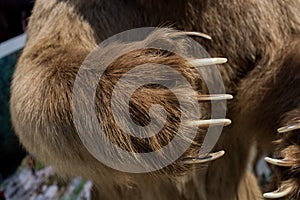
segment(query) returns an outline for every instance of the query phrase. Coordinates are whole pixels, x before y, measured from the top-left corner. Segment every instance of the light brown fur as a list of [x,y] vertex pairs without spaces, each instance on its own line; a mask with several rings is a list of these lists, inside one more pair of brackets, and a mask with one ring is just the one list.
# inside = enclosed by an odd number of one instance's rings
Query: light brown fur
[[[214,1],[202,0],[173,1],[115,0],[110,1],[98,0],[83,1],[79,0],[37,0],[29,25],[27,43],[14,75],[12,86],[11,107],[12,120],[16,132],[26,149],[42,161],[53,166],[63,175],[79,175],[93,180],[102,199],[203,199],[250,200],[262,198],[255,179],[247,168],[250,150],[256,139],[263,148],[274,149],[272,141],[276,139],[276,129],[293,121],[298,115],[299,93],[295,87],[299,81],[299,62],[293,61],[298,59],[300,43],[295,38],[299,37],[300,29],[300,0],[281,1],[241,0],[218,0]],[[127,174],[110,169],[92,157],[82,144],[73,125],[71,107],[72,89],[76,74],[84,59],[95,46],[106,38],[119,32],[138,27],[151,26],[159,26],[172,23],[176,29],[203,32],[212,36],[212,41],[197,39],[212,56],[221,56],[229,59],[228,64],[219,67],[227,92],[234,95],[235,99],[229,103],[228,115],[233,121],[233,125],[225,129],[220,140],[216,146],[216,150],[224,149],[227,153],[224,157],[207,165],[195,168],[183,165],[178,161],[162,171],[146,174]],[[195,89],[202,93],[206,92],[201,79],[187,62],[175,55],[164,53],[160,54],[157,50],[140,50],[123,56],[110,66],[111,71],[105,76],[100,84],[96,104],[99,109],[98,117],[102,125],[107,127],[107,135],[119,145],[131,152],[148,151],[158,149],[171,139],[178,124],[177,118],[179,110],[175,100],[165,101],[171,95],[162,89],[144,88],[137,92],[133,100],[135,117],[141,123],[145,123],[147,110],[154,103],[160,102],[170,111],[170,118],[162,134],[147,141],[132,140],[113,125],[108,108],[109,93],[118,77],[118,72],[125,72],[136,65],[151,62],[170,65],[182,72],[190,81]],[[168,42],[169,32],[157,31],[145,42]],[[185,154],[196,156],[206,130],[200,130],[194,145]],[[285,136],[284,141],[280,143],[278,151],[290,146],[290,137]],[[106,47],[103,52],[117,51],[125,46],[121,44]],[[184,52],[185,44],[179,41],[176,45]],[[209,115],[208,105],[199,104]],[[298,195],[298,185],[295,184],[294,198]],[[298,179],[288,174],[287,178]]]

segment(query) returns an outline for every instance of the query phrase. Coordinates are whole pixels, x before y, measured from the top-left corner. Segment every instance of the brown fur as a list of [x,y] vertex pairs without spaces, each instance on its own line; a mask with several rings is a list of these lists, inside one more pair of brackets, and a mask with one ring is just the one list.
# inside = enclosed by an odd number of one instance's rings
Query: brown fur
[[[51,0],[47,1],[37,0],[29,26],[27,43],[15,73],[12,85],[11,108],[12,119],[16,132],[25,148],[47,164],[53,165],[62,175],[80,175],[94,180],[102,199],[235,199],[250,200],[262,198],[255,179],[247,168],[250,150],[256,138],[263,148],[274,149],[272,141],[276,139],[276,129],[293,121],[298,115],[299,91],[295,88],[299,80],[299,52],[300,43],[296,39],[300,32],[300,0],[281,1],[243,0],[218,0],[214,1],[202,0],[171,1],[117,0],[92,0],[88,1],[76,0]],[[229,105],[228,115],[233,121],[233,125],[225,129],[215,149],[225,149],[226,156],[199,169],[185,166],[177,162],[159,173],[139,174],[127,174],[110,169],[91,156],[82,144],[73,125],[71,109],[72,88],[76,74],[84,59],[95,46],[109,36],[128,29],[147,26],[158,26],[166,23],[171,24],[182,30],[206,32],[212,36],[212,41],[197,39],[207,49],[211,56],[220,56],[229,58],[229,63],[219,67],[228,93],[234,94],[235,98]],[[193,86],[200,94],[207,92],[201,80],[186,61],[174,55],[154,50],[141,50],[125,55],[111,65],[108,72],[101,80],[98,89],[96,102],[99,120],[102,126],[106,127],[106,133],[115,143],[131,152],[140,152],[158,149],[169,141],[177,131],[179,110],[176,100],[163,88],[142,88],[133,96],[131,109],[134,117],[140,124],[147,123],[147,111],[152,104],[159,102],[168,110],[169,116],[166,126],[159,135],[148,140],[138,140],[125,135],[112,123],[108,104],[112,87],[119,77],[119,72],[123,73],[137,65],[150,62],[173,66],[189,79]],[[290,136],[285,136],[278,146],[278,153],[287,148],[287,155],[298,155],[299,142]],[[168,32],[156,31],[143,42],[167,42],[171,36]],[[205,130],[200,130],[194,145],[185,154],[196,156],[202,142]],[[121,43],[103,48],[103,55],[108,52],[117,51],[125,47]],[[287,181],[291,178],[297,180],[296,176],[280,171]],[[200,104],[200,108],[209,115],[209,105]],[[179,41],[176,45],[182,52],[185,48],[185,44]],[[294,197],[298,195],[298,184],[294,184],[295,188]],[[292,143],[296,148],[288,149]]]

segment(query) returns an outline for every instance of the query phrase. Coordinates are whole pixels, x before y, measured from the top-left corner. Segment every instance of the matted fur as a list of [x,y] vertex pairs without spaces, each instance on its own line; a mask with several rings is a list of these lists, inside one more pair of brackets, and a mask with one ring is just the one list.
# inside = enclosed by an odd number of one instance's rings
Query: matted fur
[[[168,0],[164,1],[152,0],[147,1],[141,0],[37,0],[28,28],[28,40],[15,72],[12,84],[11,107],[12,120],[16,132],[26,149],[42,161],[53,166],[63,175],[79,175],[93,180],[102,199],[203,199],[250,200],[262,198],[255,179],[248,169],[249,156],[252,145],[257,140],[262,148],[275,149],[274,140],[283,137],[277,146],[277,154],[289,157],[297,157],[293,171],[278,169],[283,181],[293,181],[294,193],[287,199],[298,197],[299,183],[298,168],[299,164],[299,142],[293,132],[286,135],[276,135],[276,129],[290,123],[299,117],[299,92],[297,88],[299,80],[299,51],[300,43],[297,39],[300,32],[300,0],[283,1],[239,0]],[[172,24],[176,29],[203,32],[212,36],[212,41],[197,39],[211,55],[227,57],[230,61],[220,69],[227,91],[236,97],[229,105],[228,115],[233,121],[233,125],[225,129],[220,140],[216,146],[216,150],[224,149],[227,153],[224,157],[207,165],[191,167],[176,162],[161,173],[137,174],[128,174],[119,172],[106,167],[90,155],[82,144],[73,125],[71,107],[72,89],[76,74],[84,59],[95,46],[109,36],[132,28],[150,26],[160,26],[164,24]],[[178,123],[179,109],[176,100],[164,88],[146,87],[136,92],[132,99],[131,110],[138,123],[147,123],[147,110],[153,104],[159,102],[167,108],[170,117],[166,127],[158,136],[146,141],[133,139],[121,133],[113,124],[109,113],[108,100],[114,81],[118,79],[118,75],[137,65],[149,62],[170,65],[182,72],[200,93],[205,93],[204,85],[191,66],[183,59],[171,54],[161,53],[155,50],[141,50],[125,55],[114,63],[99,85],[97,104],[100,124],[107,128],[107,133],[115,143],[130,151],[140,152],[158,149],[170,140],[175,133]],[[200,130],[195,142],[185,154],[196,155],[206,130]],[[148,38],[149,42],[160,40],[167,40],[170,36],[169,32],[157,31]],[[102,52],[114,51],[122,47],[122,43],[115,46],[107,46]],[[209,105],[199,104],[201,110],[209,115]],[[178,47],[185,46],[178,41]]]

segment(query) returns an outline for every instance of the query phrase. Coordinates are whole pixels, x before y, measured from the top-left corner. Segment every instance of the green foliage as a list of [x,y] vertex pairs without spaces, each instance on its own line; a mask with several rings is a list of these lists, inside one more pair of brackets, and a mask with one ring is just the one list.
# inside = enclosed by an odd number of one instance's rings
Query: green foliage
[[36,163],[36,170],[39,170],[37,171],[44,169],[46,166],[42,163],[37,160],[35,161]]
[[67,200],[77,200],[80,194],[84,187],[85,183],[85,182],[86,181],[82,180],[79,185],[75,188],[72,194]]

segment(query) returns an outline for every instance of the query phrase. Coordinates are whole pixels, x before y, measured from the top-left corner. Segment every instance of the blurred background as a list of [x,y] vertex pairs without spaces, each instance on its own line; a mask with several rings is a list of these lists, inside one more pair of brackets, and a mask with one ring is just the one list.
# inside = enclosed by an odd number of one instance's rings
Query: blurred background
[[[0,181],[6,178],[12,174],[20,163],[22,159],[26,154],[25,153],[20,146],[16,137],[13,132],[13,130],[10,122],[9,107],[9,91],[11,78],[13,73],[14,67],[19,56],[21,51],[12,47],[12,52],[8,55],[3,55],[5,50],[0,51],[0,75],[1,73],[0,82],[0,105],[1,103],[0,112]],[[27,20],[30,15],[34,2],[31,0],[0,0],[0,44],[12,38],[20,35],[25,32],[26,28]]]
[[34,4],[34,0],[0,0],[0,42],[2,42],[19,35],[23,33],[26,29],[26,24],[27,26],[28,19],[31,13],[32,8]]

